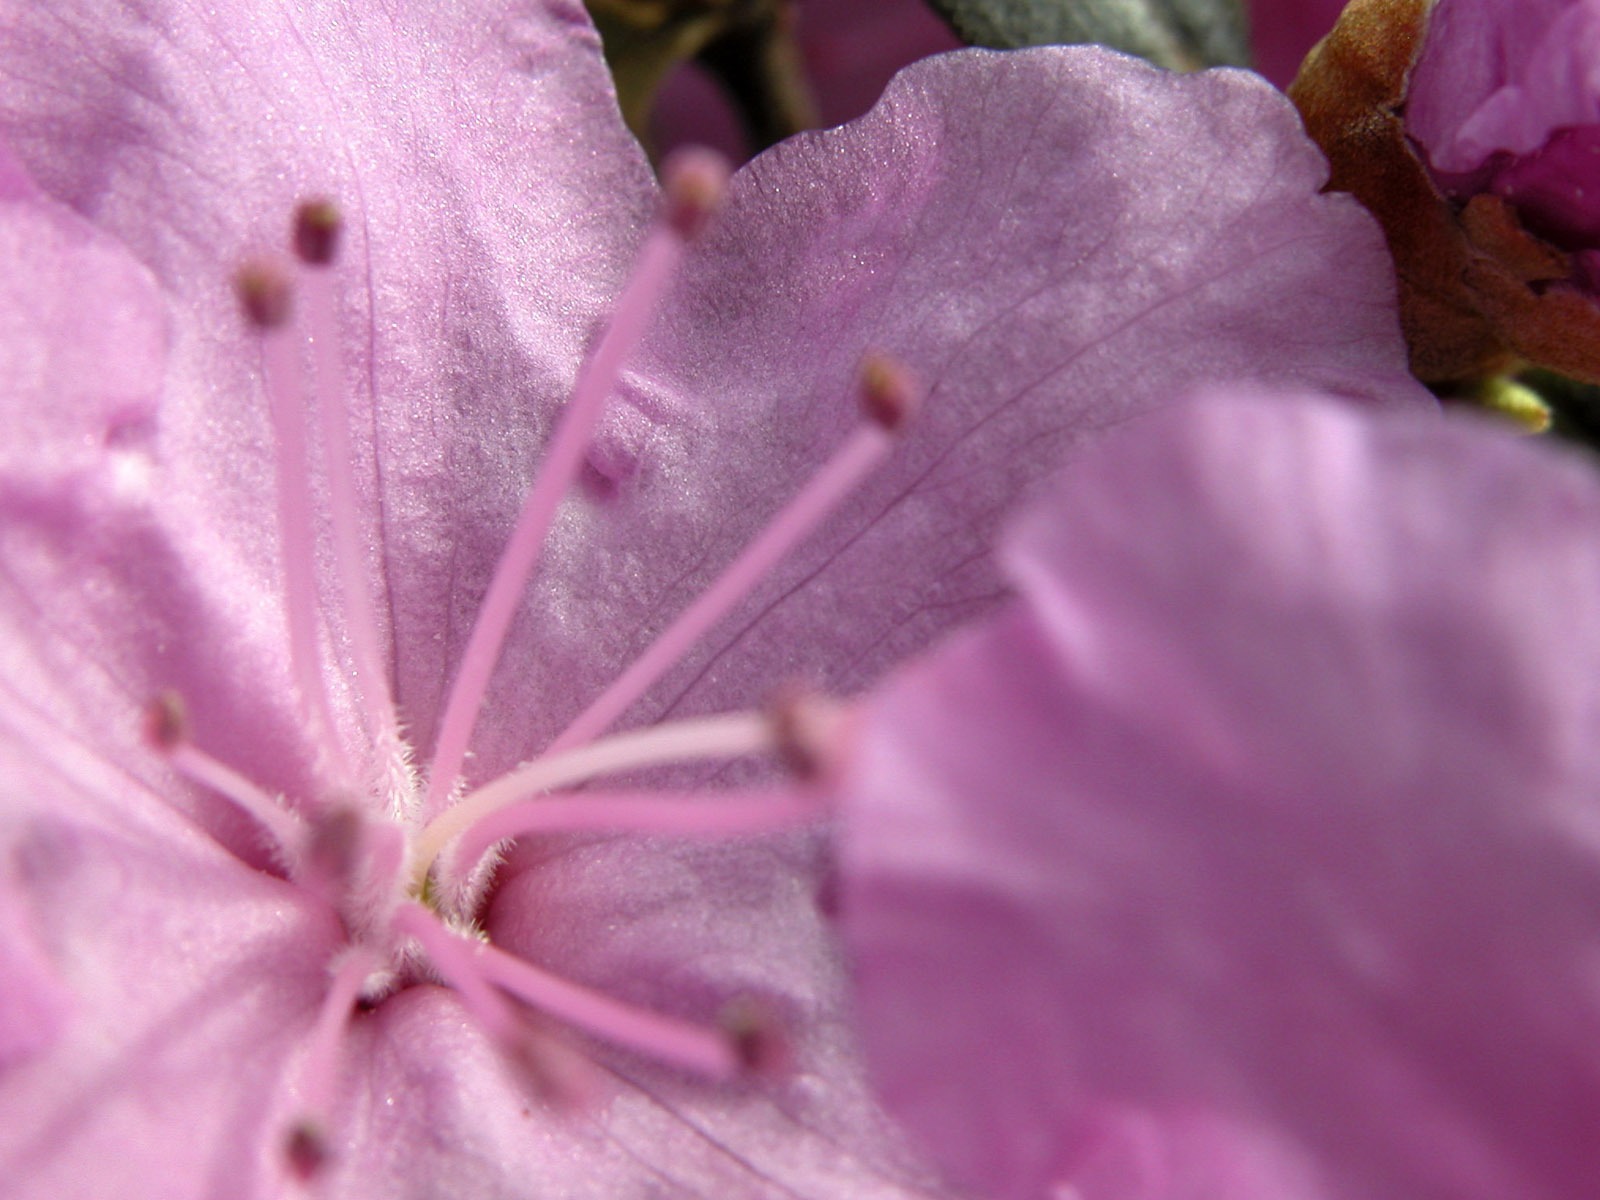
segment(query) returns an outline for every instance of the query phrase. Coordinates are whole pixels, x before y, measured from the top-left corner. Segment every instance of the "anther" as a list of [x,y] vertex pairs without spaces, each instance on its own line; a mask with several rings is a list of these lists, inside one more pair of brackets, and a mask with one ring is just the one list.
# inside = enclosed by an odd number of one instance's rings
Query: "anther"
[[171,752],[188,739],[189,728],[186,708],[179,693],[166,689],[146,706],[144,728],[146,739],[154,748],[165,753]]
[[318,816],[312,823],[305,845],[302,871],[305,876],[324,885],[336,896],[347,889],[361,859],[364,825],[361,815],[355,808],[340,806]]
[[332,1151],[325,1133],[315,1123],[304,1121],[296,1124],[286,1135],[284,1145],[284,1159],[292,1177],[302,1185],[311,1183],[325,1169],[332,1159]]
[[335,204],[327,198],[315,198],[301,203],[295,210],[292,241],[295,254],[301,262],[311,266],[329,266],[337,258],[343,226],[342,214]]
[[721,1016],[719,1023],[745,1073],[768,1078],[784,1077],[792,1071],[794,1058],[792,1040],[768,1005],[749,997],[743,997],[729,1004]]
[[875,354],[864,361],[858,383],[862,404],[871,419],[862,423],[693,603],[680,614],[547,748],[547,753],[565,751],[601,734],[674,665],[739,602],[746,598],[767,573],[808,536],[871,474],[893,448],[895,433],[915,409],[917,392],[909,372],[893,359]]
[[186,707],[179,693],[169,690],[161,693],[146,706],[144,712],[144,733],[150,745],[165,757],[171,767],[186,778],[223,796],[257,820],[275,840],[280,851],[286,853],[298,843],[303,824],[298,815],[281,805],[279,801],[236,771],[202,751],[191,742]]
[[818,693],[798,688],[790,688],[778,692],[769,703],[768,714],[773,726],[778,757],[798,779],[809,783],[825,777],[843,757],[842,749],[845,709],[840,703]]
[[261,260],[245,263],[236,273],[234,279],[235,291],[243,312],[252,325],[261,330],[277,329],[287,324],[292,314],[292,286],[289,278],[277,265]]
[[869,418],[887,431],[897,432],[914,413],[920,400],[920,391],[910,371],[899,361],[882,353],[872,352],[864,357],[859,368],[858,377],[862,409]]
[[663,165],[662,182],[665,198],[666,221],[681,238],[692,239],[701,233],[723,199],[730,174],[729,164],[720,154],[703,147],[685,147],[672,153]]

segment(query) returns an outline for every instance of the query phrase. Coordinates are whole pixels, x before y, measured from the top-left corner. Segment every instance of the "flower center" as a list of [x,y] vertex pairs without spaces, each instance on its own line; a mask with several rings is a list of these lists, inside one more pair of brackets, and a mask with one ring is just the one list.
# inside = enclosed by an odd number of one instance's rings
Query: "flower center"
[[[826,759],[835,710],[817,698],[793,699],[769,712],[733,713],[605,736],[605,731],[838,505],[883,458],[912,408],[913,390],[902,368],[884,359],[864,364],[860,384],[863,423],[706,590],[536,758],[489,783],[464,791],[460,775],[493,672],[561,501],[576,480],[605,405],[692,239],[703,229],[723,189],[727,169],[701,152],[668,163],[662,208],[601,337],[582,369],[488,588],[448,695],[425,779],[412,770],[390,689],[352,472],[352,443],[341,391],[334,277],[340,231],[338,211],[325,200],[303,205],[295,216],[293,264],[254,264],[238,276],[241,307],[259,337],[274,441],[283,587],[292,675],[323,778],[346,781],[317,796],[274,796],[194,744],[179,696],[163,695],[148,710],[148,737],[181,775],[226,797],[259,822],[283,875],[338,916],[347,938],[335,957],[297,1076],[294,1118],[283,1132],[282,1166],[300,1181],[319,1175],[336,1152],[334,1115],[345,1031],[359,1011],[414,983],[445,984],[511,1064],[538,1078],[571,1078],[570,1060],[525,1012],[534,1009],[597,1036],[716,1079],[771,1062],[776,1032],[735,1003],[722,1021],[700,1026],[637,1008],[553,974],[492,944],[477,922],[505,841],[541,833],[605,830],[698,837],[729,837],[788,828],[824,816],[819,799],[806,787],[706,797],[572,790],[608,775],[685,761],[763,755],[805,765]],[[317,564],[332,561],[349,669],[340,671],[328,642]],[[358,695],[366,727],[357,744],[339,734],[339,697]],[[311,504],[312,444],[322,447],[327,512],[319,525]]]

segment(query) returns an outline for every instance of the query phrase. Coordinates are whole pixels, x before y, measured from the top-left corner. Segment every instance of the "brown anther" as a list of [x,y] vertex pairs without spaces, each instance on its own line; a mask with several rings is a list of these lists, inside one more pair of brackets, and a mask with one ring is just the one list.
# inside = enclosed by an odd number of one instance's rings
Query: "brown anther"
[[294,252],[301,262],[314,266],[327,266],[334,262],[338,254],[343,225],[342,215],[335,202],[326,198],[315,198],[301,203],[295,211],[292,240]]
[[286,274],[276,265],[261,261],[253,261],[242,266],[234,277],[235,290],[245,317],[260,330],[275,329],[287,324],[292,312],[292,287]]
[[284,1140],[284,1158],[291,1175],[302,1184],[309,1183],[325,1170],[332,1158],[332,1152],[325,1135],[319,1127],[310,1121],[300,1121],[291,1128]]
[[890,432],[898,431],[913,414],[920,399],[919,389],[911,374],[903,364],[888,355],[872,352],[863,357],[858,374],[860,400],[863,411],[869,419]]
[[783,1077],[792,1071],[794,1058],[792,1040],[769,1005],[750,997],[742,997],[729,1004],[721,1016],[719,1024],[727,1037],[742,1070],[749,1074],[770,1078]]
[[701,232],[720,203],[725,192],[730,172],[728,162],[714,151],[700,147],[685,147],[670,155],[662,169],[662,183],[665,195],[665,218],[680,237],[690,240]]
[[145,710],[144,729],[146,740],[157,749],[164,752],[170,752],[188,739],[189,731],[186,708],[179,694],[171,690],[165,690],[149,703]]
[[306,846],[306,866],[319,878],[337,886],[347,883],[355,873],[363,838],[364,826],[360,812],[352,807],[341,806],[333,809],[317,819],[312,826]]
[[843,710],[838,703],[816,692],[796,685],[779,690],[768,703],[767,712],[772,724],[777,755],[792,774],[804,781],[814,781],[825,775],[839,756],[840,732]]

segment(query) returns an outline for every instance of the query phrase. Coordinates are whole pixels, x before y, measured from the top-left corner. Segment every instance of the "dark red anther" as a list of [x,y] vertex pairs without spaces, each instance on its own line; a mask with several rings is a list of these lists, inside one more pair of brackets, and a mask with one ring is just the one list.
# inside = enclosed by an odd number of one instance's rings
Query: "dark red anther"
[[167,690],[158,695],[147,707],[145,713],[144,730],[147,741],[157,749],[166,752],[170,752],[188,739],[188,725],[186,709],[181,697],[175,691]]
[[870,353],[862,359],[858,376],[862,409],[868,418],[889,432],[898,431],[914,412],[920,399],[919,390],[912,375],[898,360],[880,353]]
[[793,1070],[793,1048],[791,1039],[769,1006],[755,999],[746,997],[732,1002],[723,1015],[721,1025],[729,1039],[741,1067],[746,1073],[767,1078],[781,1078]]
[[339,806],[322,815],[313,823],[306,847],[306,869],[309,874],[340,890],[349,885],[359,863],[365,829],[360,812],[353,807]]
[[294,1126],[285,1138],[284,1149],[285,1161],[292,1176],[302,1184],[310,1183],[327,1167],[333,1155],[323,1132],[313,1123],[302,1121]]
[[700,147],[687,147],[674,152],[663,165],[662,174],[666,219],[679,236],[689,240],[702,231],[723,198],[730,172],[728,162],[716,152]]
[[267,330],[279,328],[287,323],[292,313],[292,287],[286,274],[277,265],[256,260],[241,267],[234,277],[235,290],[246,318],[258,329]]
[[777,755],[794,776],[803,781],[814,781],[825,775],[841,756],[840,743],[843,712],[838,702],[814,691],[792,685],[778,691],[767,704],[767,714],[772,723]]
[[325,198],[315,198],[301,203],[295,213],[292,239],[294,252],[301,262],[313,266],[328,266],[337,259],[343,226],[342,214],[332,200]]

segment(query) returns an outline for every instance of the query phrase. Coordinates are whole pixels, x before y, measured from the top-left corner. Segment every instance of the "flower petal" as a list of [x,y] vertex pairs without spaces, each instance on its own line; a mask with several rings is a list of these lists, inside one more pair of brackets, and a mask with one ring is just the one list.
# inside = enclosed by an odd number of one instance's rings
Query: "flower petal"
[[[815,540],[799,551],[638,710],[644,716],[742,705],[796,673],[843,692],[861,687],[942,630],[988,608],[1005,588],[985,554],[1001,514],[1033,481],[1131,414],[1162,404],[1194,379],[1239,377],[1311,385],[1400,405],[1433,404],[1407,373],[1395,323],[1390,262],[1370,219],[1345,199],[1319,195],[1326,167],[1281,95],[1243,71],[1178,77],[1101,49],[1051,48],[1005,53],[969,51],[924,61],[901,73],[873,114],[838,130],[791,139],[737,173],[724,211],[670,302],[593,459],[601,487],[555,552],[559,583],[536,602],[539,647],[523,653],[563,686],[534,720],[559,729],[565,706],[607,682],[599,663],[628,661],[858,422],[855,374],[866,350],[896,355],[927,385],[927,400],[888,464]],[[492,762],[525,750],[507,729],[478,748]]]
[[[159,524],[176,538],[183,571],[207,604],[234,608],[247,595],[257,611],[205,650],[221,660],[252,624],[270,647],[282,647],[279,572],[272,461],[258,345],[238,317],[230,280],[243,258],[285,248],[294,204],[315,193],[334,197],[345,214],[345,249],[338,271],[344,396],[356,436],[354,474],[395,652],[395,688],[418,742],[428,742],[436,708],[553,416],[568,393],[581,354],[626,270],[654,190],[643,155],[623,130],[594,33],[578,4],[431,2],[380,6],[319,3],[267,7],[241,0],[195,7],[169,0],[139,6],[80,0],[50,6],[8,0],[0,6],[0,128],[46,189],[122,241],[155,275],[172,308],[175,338],[159,420]],[[282,653],[274,649],[256,688],[279,697],[290,694]],[[275,754],[242,764],[272,782]],[[339,611],[329,609],[329,642],[344,641]],[[218,725],[249,724],[220,713]]]
[[71,994],[71,1014],[52,1013],[53,1038],[0,1073],[0,1175],[15,1200],[73,1200],[108,1194],[181,1200],[219,1196],[264,1197],[295,1082],[294,1046],[305,1039],[326,983],[325,965],[343,936],[336,918],[283,881],[240,864],[123,771],[98,760],[75,739],[19,726],[9,701],[0,741],[8,788],[0,863],[16,904],[6,904],[4,937],[15,937],[17,920],[29,928],[50,989]]
[[905,671],[866,707],[858,761],[845,791],[844,929],[857,959],[868,1052],[891,1104],[966,1178],[1001,1196],[1038,1196],[1083,1168],[1084,1114],[1112,1104],[1260,1129],[1314,1168],[1308,1186],[1359,1197],[1564,1196],[1600,1169],[1590,1131],[1600,1111],[1600,727],[1600,493],[1589,468],[1477,429],[1363,416],[1325,403],[1212,396],[1127,434],[1079,464],[1019,524],[1005,555],[1022,595],[997,618]]
[[[347,1066],[338,1106],[343,1152],[322,1184],[329,1196],[424,1198],[447,1193],[509,1198],[550,1192],[577,1200],[627,1200],[677,1194],[824,1199],[842,1195],[901,1200],[944,1195],[868,1095],[840,1002],[839,961],[816,921],[804,883],[813,848],[790,842],[768,853],[718,848],[697,856],[668,855],[629,838],[522,851],[486,922],[496,944],[614,995],[707,1022],[740,984],[759,987],[797,1017],[796,1073],[783,1079],[714,1085],[598,1043],[576,1038],[601,1084],[592,1107],[577,1107],[543,1091],[535,1071],[522,1069],[486,1038],[450,991],[425,985],[408,988],[352,1022],[342,1053]],[[675,960],[673,954],[693,949],[697,957]]]

